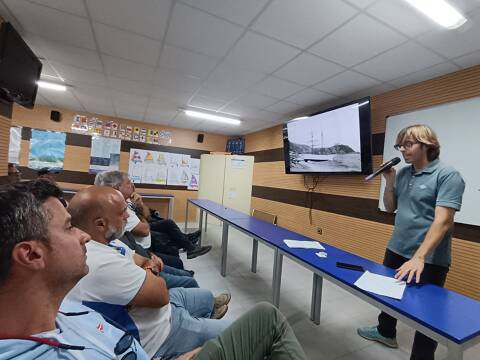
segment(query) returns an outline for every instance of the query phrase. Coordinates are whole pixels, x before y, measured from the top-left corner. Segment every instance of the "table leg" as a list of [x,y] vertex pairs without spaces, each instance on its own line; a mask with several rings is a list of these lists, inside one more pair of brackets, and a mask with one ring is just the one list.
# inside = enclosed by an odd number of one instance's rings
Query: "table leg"
[[207,230],[208,216],[208,215],[207,211],[205,214],[205,220],[204,231],[206,234]]
[[186,208],[185,219],[185,223],[184,232],[187,233],[188,219],[189,202],[187,198]]
[[282,268],[283,256],[279,250],[280,249],[275,249],[274,262],[273,277],[272,286],[273,292],[272,301],[274,306],[279,307],[280,293],[282,270]]
[[222,235],[222,243],[221,248],[222,252],[221,261],[221,274],[224,278],[226,276],[227,258],[228,237],[228,234],[229,226],[227,222],[223,222]]
[[310,319],[317,325],[321,324],[320,323],[321,306],[322,296],[323,278],[314,272],[313,277],[312,294]]
[[201,229],[202,231],[203,223],[203,213],[204,213],[203,209],[200,209],[199,220],[199,224],[200,236],[198,241],[198,245],[201,246],[202,244],[202,239],[203,235]]
[[174,198],[169,198],[168,209],[168,219],[173,219],[174,203]]
[[458,344],[454,343],[453,341],[449,341],[447,345],[448,351],[448,355],[446,359],[447,360],[463,360],[463,351],[462,347]]
[[257,271],[257,263],[258,245],[258,240],[254,239],[253,238],[252,256],[251,272],[256,273]]

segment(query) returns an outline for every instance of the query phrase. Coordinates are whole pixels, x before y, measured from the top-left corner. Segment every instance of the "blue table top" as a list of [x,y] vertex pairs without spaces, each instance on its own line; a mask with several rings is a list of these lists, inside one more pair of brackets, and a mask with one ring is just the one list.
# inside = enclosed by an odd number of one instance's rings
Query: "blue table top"
[[250,215],[244,213],[224,206],[220,204],[210,200],[202,199],[188,199],[188,201],[197,206],[207,211],[224,220],[241,218],[246,219],[250,218]]
[[336,261],[356,264],[373,273],[389,276],[393,276],[394,270],[374,262],[326,244],[322,243],[327,253],[327,258],[320,258],[315,254],[320,250],[310,249],[289,248],[282,240],[286,239],[310,241],[313,239],[253,217],[243,218],[230,218],[225,219],[232,224],[263,240],[276,246],[286,253],[350,286],[367,295],[371,298],[391,308],[457,343],[464,343],[470,339],[480,335],[480,302],[450,290],[445,289],[435,285],[428,284],[419,286],[413,285],[408,285],[401,300],[378,295],[356,288],[353,284],[363,273],[336,267]]

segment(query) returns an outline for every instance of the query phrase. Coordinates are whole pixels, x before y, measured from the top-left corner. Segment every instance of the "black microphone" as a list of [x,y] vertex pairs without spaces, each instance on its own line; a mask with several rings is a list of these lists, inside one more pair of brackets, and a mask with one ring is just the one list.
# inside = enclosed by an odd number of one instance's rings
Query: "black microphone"
[[373,173],[369,175],[365,178],[365,181],[369,181],[383,172],[398,164],[401,160],[399,157],[396,157],[384,163]]

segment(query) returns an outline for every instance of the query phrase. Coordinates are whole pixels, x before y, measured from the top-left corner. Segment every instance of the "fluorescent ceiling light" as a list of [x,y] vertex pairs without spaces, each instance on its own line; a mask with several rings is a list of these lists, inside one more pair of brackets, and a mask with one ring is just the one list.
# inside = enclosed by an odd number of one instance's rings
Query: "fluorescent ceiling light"
[[189,116],[216,122],[224,123],[232,125],[240,125],[241,121],[237,119],[226,117],[224,116],[207,113],[191,110],[183,109],[183,110],[187,116]]
[[440,25],[449,29],[454,29],[459,27],[463,25],[467,20],[461,13],[448,3],[444,0],[404,0],[412,6],[433,20]]
[[64,85],[59,84],[46,81],[38,80],[40,81],[37,81],[38,86],[44,88],[59,91],[66,91],[67,87]]

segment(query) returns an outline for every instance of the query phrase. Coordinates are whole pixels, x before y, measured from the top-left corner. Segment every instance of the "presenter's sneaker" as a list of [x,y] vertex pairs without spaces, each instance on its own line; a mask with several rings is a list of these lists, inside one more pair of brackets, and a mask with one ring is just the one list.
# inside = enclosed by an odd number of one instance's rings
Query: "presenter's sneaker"
[[196,244],[199,240],[201,234],[201,230],[194,231],[196,232],[186,234],[187,240],[194,244]]
[[193,249],[191,251],[187,251],[187,259],[193,259],[199,256],[203,255],[207,253],[211,250],[212,246],[208,245],[209,246],[197,246]]
[[225,305],[228,305],[231,299],[231,294],[229,291],[225,291],[215,296],[214,301],[214,309],[220,308],[221,307]]
[[358,335],[366,339],[376,341],[385,345],[391,348],[398,348],[398,344],[396,340],[396,338],[390,338],[382,336],[378,331],[377,326],[372,326],[370,327],[366,327],[358,328],[357,331]]
[[216,309],[214,309],[214,311],[211,317],[213,319],[220,319],[224,317],[228,310],[228,305],[224,305]]

